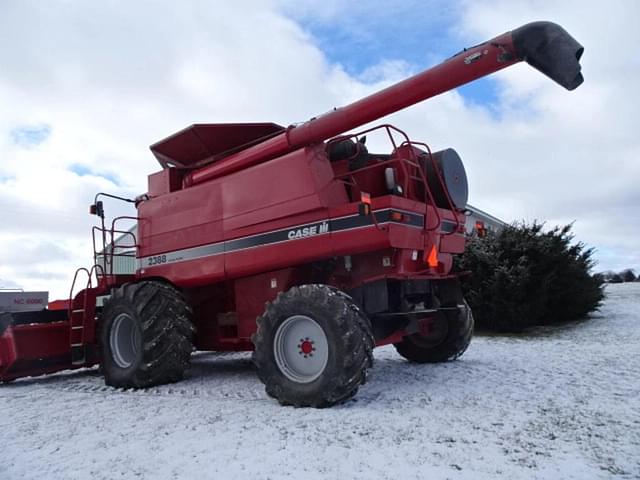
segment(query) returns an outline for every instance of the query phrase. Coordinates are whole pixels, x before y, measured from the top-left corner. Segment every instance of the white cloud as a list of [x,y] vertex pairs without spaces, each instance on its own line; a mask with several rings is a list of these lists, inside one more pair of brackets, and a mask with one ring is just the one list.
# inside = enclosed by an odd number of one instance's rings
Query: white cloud
[[[297,2],[106,2],[96,3],[7,1],[0,5],[0,104],[4,109],[0,121],[0,277],[29,289],[50,289],[53,297],[66,296],[75,266],[91,264],[90,226],[94,220],[85,213],[97,190],[133,197],[146,189],[146,175],[159,167],[146,147],[171,133],[195,122],[270,121],[286,124],[301,121],[372,92],[409,71],[401,57],[369,68],[373,85],[347,75],[342,66],[329,63],[311,35],[287,15],[305,19],[315,14],[318,21],[338,21],[353,12],[346,2],[315,2],[300,8]],[[392,116],[393,122],[417,139],[426,140],[436,148],[453,146],[461,153],[469,171],[473,203],[503,218],[536,218],[559,222],[576,221],[577,237],[602,249],[603,268],[640,267],[635,241],[640,231],[637,185],[639,177],[637,126],[639,67],[632,53],[640,34],[633,23],[640,13],[634,1],[602,6],[597,3],[492,1],[464,3],[457,28],[461,44],[451,46],[451,52],[540,17],[561,23],[585,45],[585,84],[575,92],[567,92],[524,65],[497,75],[501,89],[496,113],[465,102],[455,91]],[[41,144],[26,148],[12,141],[10,132],[18,126],[50,125],[50,134]],[[74,174],[69,168],[80,164],[97,173],[117,176],[123,183],[117,188],[104,177]],[[385,15],[385,7],[371,8],[360,15]],[[53,241],[64,254],[47,253],[45,247]],[[406,10],[425,7],[410,1]],[[12,253],[25,247],[23,257]]]
[[[193,122],[274,121],[286,124],[304,120],[354,95],[359,83],[345,75],[339,66],[330,65],[299,25],[278,13],[270,2],[240,2],[213,5],[209,2],[110,2],[83,4],[60,2],[3,2],[0,8],[0,58],[4,59],[0,83],[0,102],[4,113],[0,118],[0,210],[3,219],[0,235],[0,277],[28,288],[52,289],[52,296],[66,296],[75,267],[92,263],[90,229],[94,219],[86,211],[97,190],[132,197],[146,190],[146,176],[159,168],[147,146]],[[71,254],[52,266],[46,256],[30,255],[15,263],[15,252],[19,247],[52,240]],[[10,133],[18,126],[50,125],[50,134],[42,144],[26,147],[13,141]],[[123,183],[118,189],[104,177],[74,174],[70,167],[80,165],[91,171],[117,176]],[[67,277],[48,282],[32,275],[41,263]],[[121,212],[121,206],[106,204],[109,213]]]
[[[620,1],[607,4],[580,1],[546,2],[502,1],[469,2],[463,18],[464,30],[471,34],[487,35],[511,21],[515,25],[538,19],[549,19],[561,24],[586,47],[582,61],[585,83],[575,92],[567,93],[540,75],[530,74],[526,66],[509,69],[498,75],[508,110],[502,121],[516,120],[515,128],[506,124],[504,142],[493,136],[492,167],[481,179],[483,205],[495,213],[507,218],[519,217],[546,219],[551,223],[566,223],[574,220],[577,237],[603,251],[599,258],[603,268],[640,267],[640,252],[637,240],[640,233],[640,193],[638,187],[640,176],[640,144],[637,133],[637,113],[640,109],[640,96],[636,88],[640,81],[640,60],[633,53],[634,46],[640,44],[640,33],[636,25],[640,12],[640,4],[633,1]],[[498,183],[500,167],[510,169],[504,184]],[[523,100],[527,108],[517,106]],[[503,192],[499,197],[490,191]],[[509,202],[519,197],[520,203]]]

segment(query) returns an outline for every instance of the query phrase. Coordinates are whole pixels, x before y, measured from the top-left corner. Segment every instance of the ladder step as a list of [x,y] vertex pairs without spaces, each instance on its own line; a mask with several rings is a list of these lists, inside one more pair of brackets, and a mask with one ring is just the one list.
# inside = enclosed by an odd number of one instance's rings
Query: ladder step
[[82,344],[76,344],[72,345],[71,354],[72,365],[81,365],[85,363],[85,350]]
[[72,349],[73,348],[77,347],[81,347],[85,344],[81,343],[74,343],[76,344],[71,344]]
[[83,326],[72,326],[71,329],[73,330],[77,330],[82,329],[85,327]]
[[80,313],[86,311],[83,309],[79,309],[75,310],[72,310],[72,313]]

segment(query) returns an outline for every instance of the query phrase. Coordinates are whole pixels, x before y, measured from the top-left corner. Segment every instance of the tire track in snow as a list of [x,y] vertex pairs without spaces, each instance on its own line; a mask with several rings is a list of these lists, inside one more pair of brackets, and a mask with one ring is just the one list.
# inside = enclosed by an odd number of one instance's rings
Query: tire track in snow
[[167,397],[178,397],[209,398],[221,400],[227,399],[232,400],[267,400],[268,398],[261,383],[258,388],[246,390],[241,389],[185,388],[160,388],[138,389],[125,389],[112,387],[104,385],[95,385],[79,383],[74,383],[67,385],[60,385],[43,387],[47,390],[52,390],[60,392],[67,392],[110,395],[115,394],[138,396]]
[[215,400],[232,400],[247,401],[270,400],[264,391],[264,387],[257,377],[249,360],[249,355],[243,352],[225,352],[221,353],[197,353],[193,356],[192,365],[187,379],[175,384],[158,386],[145,389],[119,388],[104,385],[101,375],[96,371],[80,378],[73,378],[73,374],[42,386],[42,388],[50,391],[104,395],[111,395],[116,394],[140,397],[170,397],[203,398]]

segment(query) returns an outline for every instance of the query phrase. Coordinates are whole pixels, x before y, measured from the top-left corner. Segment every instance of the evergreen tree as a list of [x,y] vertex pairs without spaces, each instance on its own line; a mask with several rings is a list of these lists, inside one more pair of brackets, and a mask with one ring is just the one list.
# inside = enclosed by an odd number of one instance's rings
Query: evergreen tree
[[593,248],[586,248],[582,242],[574,243],[570,225],[554,228],[545,232],[542,224],[535,222],[530,225],[519,223],[507,227],[496,233],[490,232],[482,238],[470,238],[464,254],[458,259],[457,268],[471,273],[462,284],[478,326],[499,331],[520,331],[530,326],[548,324],[579,319],[598,308],[603,298],[603,280],[601,276],[593,276],[589,273],[594,265]]

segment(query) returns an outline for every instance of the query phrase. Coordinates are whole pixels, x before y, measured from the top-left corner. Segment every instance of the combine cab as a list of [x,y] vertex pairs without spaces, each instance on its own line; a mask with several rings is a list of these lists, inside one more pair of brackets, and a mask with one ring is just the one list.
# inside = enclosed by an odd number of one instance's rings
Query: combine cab
[[[571,91],[582,82],[579,61],[583,49],[561,26],[537,21],[457,54],[439,65],[370,96],[299,125],[285,128],[271,123],[194,125],[150,147],[163,169],[149,176],[147,193],[130,202],[136,205],[137,234],[123,230],[136,254],[135,272],[123,273],[113,267],[125,246],[115,241],[119,217],[107,225],[102,200],[98,196],[91,210],[102,222],[94,231],[96,267],[82,273],[91,280],[78,294],[71,295],[66,310],[41,312],[25,322],[9,316],[4,322],[0,358],[1,380],[101,363],[107,385],[138,389],[182,379],[193,350],[253,351],[253,361],[269,395],[288,405],[324,407],[344,401],[355,394],[372,364],[373,347],[393,343],[399,353],[410,361],[425,363],[453,360],[466,350],[473,332],[473,316],[461,293],[457,276],[452,270],[453,256],[463,252],[465,244],[465,214],[468,192],[465,170],[460,156],[452,149],[433,152],[425,142],[410,139],[403,131],[390,125],[344,134],[384,116],[523,60]],[[381,133],[389,145],[383,152],[370,152],[365,139]]]

